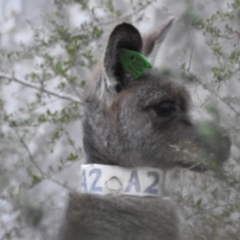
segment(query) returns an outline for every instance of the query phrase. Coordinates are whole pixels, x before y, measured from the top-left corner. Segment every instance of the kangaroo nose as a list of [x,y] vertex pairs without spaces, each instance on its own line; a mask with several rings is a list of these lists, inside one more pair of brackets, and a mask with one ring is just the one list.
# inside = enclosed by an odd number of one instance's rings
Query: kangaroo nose
[[223,133],[222,135],[221,142],[222,140],[221,144],[222,148],[219,153],[218,157],[221,162],[223,162],[227,160],[230,156],[231,146],[232,145],[230,137],[227,133]]
[[198,133],[200,137],[202,144],[204,144],[208,152],[211,156],[213,156],[216,161],[217,165],[222,165],[230,156],[231,145],[231,141],[230,137],[225,129],[213,123],[209,122],[205,123],[203,123],[199,124],[198,129]]

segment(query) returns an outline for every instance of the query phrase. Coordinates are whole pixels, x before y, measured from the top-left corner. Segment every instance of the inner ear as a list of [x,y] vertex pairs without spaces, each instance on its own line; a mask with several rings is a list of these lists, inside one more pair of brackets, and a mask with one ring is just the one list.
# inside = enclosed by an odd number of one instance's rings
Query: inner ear
[[141,52],[142,46],[142,40],[141,36],[139,32],[135,27],[127,23],[123,23],[115,27],[115,28],[110,35],[105,54],[104,61],[104,65],[107,81],[107,86],[111,89],[115,89],[118,93],[125,86],[124,80],[124,76],[125,72],[122,65],[120,61],[120,52],[121,48],[125,48],[137,52]]

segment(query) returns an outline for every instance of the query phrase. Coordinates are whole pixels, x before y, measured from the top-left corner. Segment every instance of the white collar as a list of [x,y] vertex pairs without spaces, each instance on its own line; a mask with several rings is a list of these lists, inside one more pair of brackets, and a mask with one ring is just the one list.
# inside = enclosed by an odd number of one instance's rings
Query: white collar
[[129,195],[143,197],[147,196],[158,197],[162,195],[162,189],[161,184],[164,180],[164,175],[162,170],[154,168],[143,167],[139,168],[125,168],[118,166],[95,164],[81,165],[81,192],[88,193],[104,195]]

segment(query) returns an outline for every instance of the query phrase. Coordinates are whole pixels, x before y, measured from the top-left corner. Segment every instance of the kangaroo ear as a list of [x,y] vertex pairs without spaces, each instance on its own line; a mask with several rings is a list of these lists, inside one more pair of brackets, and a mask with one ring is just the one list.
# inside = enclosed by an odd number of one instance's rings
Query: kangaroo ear
[[170,19],[164,26],[157,31],[155,31],[145,36],[143,36],[143,48],[142,52],[146,57],[147,55],[148,60],[154,65],[158,51],[160,49],[161,45],[170,29],[172,25],[173,21],[173,19]]
[[105,82],[106,86],[110,92],[119,92],[124,86],[124,76],[125,72],[120,61],[120,52],[121,48],[124,48],[138,52],[141,52],[142,46],[142,39],[140,34],[136,28],[130,24],[126,23],[123,23],[115,27],[115,28],[110,35],[105,54],[104,61],[104,68],[105,72],[104,74]]

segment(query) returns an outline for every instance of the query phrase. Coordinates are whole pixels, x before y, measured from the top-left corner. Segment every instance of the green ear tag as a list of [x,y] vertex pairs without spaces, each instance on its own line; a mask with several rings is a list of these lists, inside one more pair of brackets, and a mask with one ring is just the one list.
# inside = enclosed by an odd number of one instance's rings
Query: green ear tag
[[151,68],[151,64],[148,61],[141,53],[122,48],[120,52],[120,60],[125,71],[129,73],[136,79],[137,79],[149,68]]

